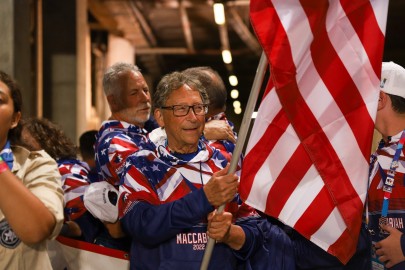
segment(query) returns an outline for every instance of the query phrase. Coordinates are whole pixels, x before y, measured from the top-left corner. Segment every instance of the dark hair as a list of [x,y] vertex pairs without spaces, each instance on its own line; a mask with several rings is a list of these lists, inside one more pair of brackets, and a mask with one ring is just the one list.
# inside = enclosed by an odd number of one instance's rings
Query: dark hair
[[23,111],[22,110],[22,97],[20,88],[17,82],[9,75],[2,71],[0,71],[0,81],[2,81],[9,88],[11,97],[12,97],[14,109],[14,113]]
[[193,76],[197,78],[205,88],[209,97],[209,101],[211,109],[216,109],[225,110],[226,108],[227,95],[227,91],[224,83],[222,79],[219,74],[215,70],[210,67],[206,66],[202,66],[198,67],[192,67],[187,69],[183,71],[186,76]]
[[[18,84],[11,76],[6,73],[2,71],[0,71],[0,81],[1,81],[9,88],[10,94],[11,97],[13,101],[14,113],[17,113],[22,111],[22,96],[20,88]],[[20,132],[19,124],[14,128],[9,130],[8,135],[8,137],[13,143],[17,141],[20,136],[19,132]]]
[[38,142],[42,149],[46,151],[52,158],[56,160],[61,159],[76,159],[77,155],[77,148],[75,144],[67,137],[62,129],[57,125],[53,123],[49,120],[44,118],[41,119],[37,118],[29,118],[22,121],[23,129],[27,129],[31,136]]
[[405,113],[405,99],[399,96],[394,95],[390,94],[386,94],[390,97],[393,110],[398,113],[403,114]]
[[79,139],[79,147],[81,154],[83,158],[93,158],[94,160],[95,153],[94,146],[96,139],[97,130],[90,130],[83,133],[82,134]]
[[206,104],[209,102],[207,93],[204,86],[200,82],[200,81],[193,77],[187,76],[182,72],[177,72],[177,71],[166,75],[162,78],[158,84],[156,89],[154,92],[152,97],[153,109],[160,108],[166,105],[166,102],[169,96],[173,91],[178,89],[184,85],[187,85],[194,90],[199,92],[203,103]]

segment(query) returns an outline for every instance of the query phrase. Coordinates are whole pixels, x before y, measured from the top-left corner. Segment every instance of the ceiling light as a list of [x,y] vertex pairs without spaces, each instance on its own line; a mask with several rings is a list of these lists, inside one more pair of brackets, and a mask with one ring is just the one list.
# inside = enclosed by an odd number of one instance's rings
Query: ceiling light
[[233,106],[236,110],[236,108],[241,108],[241,104],[240,101],[236,100],[233,102]]
[[238,108],[234,108],[235,115],[236,114],[241,114],[242,110],[240,107]]
[[219,25],[221,25],[225,23],[225,18],[224,7],[222,3],[214,3],[213,8],[214,12],[215,22]]
[[233,89],[232,91],[231,89],[230,95],[233,99],[237,99],[239,96],[239,91],[237,89]]
[[231,75],[230,77],[229,75],[229,82],[231,86],[237,86],[238,84],[238,80],[236,76],[235,75]]
[[222,53],[223,62],[227,64],[230,64],[232,61],[232,56],[230,51],[228,50],[223,50]]

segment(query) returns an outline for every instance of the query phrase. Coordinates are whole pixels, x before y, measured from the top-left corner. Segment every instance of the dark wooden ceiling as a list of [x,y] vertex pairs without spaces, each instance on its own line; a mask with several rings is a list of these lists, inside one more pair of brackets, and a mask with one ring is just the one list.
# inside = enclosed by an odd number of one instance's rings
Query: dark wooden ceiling
[[[156,85],[162,76],[169,72],[199,65],[210,66],[217,70],[223,78],[229,91],[234,88],[228,84],[228,75],[235,74],[238,78],[240,84],[236,87],[240,93],[239,99],[243,110],[247,101],[260,56],[261,49],[252,31],[249,20],[249,0],[224,0],[226,16],[226,25],[221,27],[215,24],[213,10],[213,0],[89,0],[89,8],[92,31],[106,31],[126,38],[135,46],[136,56],[135,61],[149,80],[152,88]],[[405,67],[405,38],[403,28],[405,24],[405,0],[391,0],[389,6],[384,57],[385,61],[392,60]],[[229,45],[233,58],[232,64],[224,65],[221,55],[221,50]],[[243,116],[233,114],[232,100],[229,96],[227,114],[235,123],[237,127]]]

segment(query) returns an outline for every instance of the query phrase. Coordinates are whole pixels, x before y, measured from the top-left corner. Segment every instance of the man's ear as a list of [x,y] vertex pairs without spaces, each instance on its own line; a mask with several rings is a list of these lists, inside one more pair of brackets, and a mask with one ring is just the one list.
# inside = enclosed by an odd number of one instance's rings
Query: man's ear
[[164,126],[164,122],[163,115],[160,109],[155,109],[154,113],[154,117],[156,121],[159,125],[159,126],[163,128]]
[[9,129],[11,129],[15,128],[18,124],[21,118],[21,112],[16,112],[18,113],[14,113],[11,125],[11,128]]
[[117,101],[114,95],[112,94],[106,96],[107,100],[110,107],[111,112],[116,112],[118,110],[118,106]]
[[389,98],[387,94],[381,91],[380,91],[379,95],[378,104],[377,110],[379,110],[385,107]]

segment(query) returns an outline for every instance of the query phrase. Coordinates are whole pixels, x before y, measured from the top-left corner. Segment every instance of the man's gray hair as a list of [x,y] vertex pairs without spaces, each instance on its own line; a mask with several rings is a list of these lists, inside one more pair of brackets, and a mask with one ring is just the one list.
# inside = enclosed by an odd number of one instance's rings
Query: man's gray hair
[[210,67],[206,66],[200,66],[196,67],[192,67],[188,68],[183,71],[187,76],[195,76],[203,85],[206,89],[210,102],[210,106],[214,109],[218,109],[225,110],[226,106],[227,98],[227,91],[224,83],[219,73]]
[[120,83],[122,75],[131,72],[140,72],[140,69],[135,65],[123,62],[118,62],[108,68],[104,74],[103,79],[103,89],[106,96],[113,94],[114,95],[118,94],[121,90],[121,83]]
[[204,87],[199,80],[192,76],[188,76],[182,72],[177,72],[177,71],[166,75],[162,78],[158,84],[156,89],[154,92],[152,97],[153,109],[164,107],[168,98],[173,91],[178,89],[185,85],[186,85],[193,89],[193,90],[198,91],[204,104],[208,104],[209,100],[208,95]]

